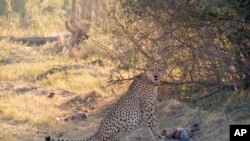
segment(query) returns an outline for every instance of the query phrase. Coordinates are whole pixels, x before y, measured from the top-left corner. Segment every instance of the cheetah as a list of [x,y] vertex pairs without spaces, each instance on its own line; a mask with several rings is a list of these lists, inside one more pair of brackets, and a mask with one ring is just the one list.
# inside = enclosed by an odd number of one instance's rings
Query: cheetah
[[[99,127],[96,133],[88,139],[81,141],[110,141],[114,140],[114,137],[120,133],[128,132],[132,131],[140,124],[143,119],[145,119],[150,130],[152,134],[151,134],[154,140],[159,140],[162,138],[164,138],[159,131],[155,113],[155,104],[157,93],[157,86],[160,82],[163,75],[163,69],[156,63],[152,63],[146,65],[144,72],[136,76],[134,80],[129,87],[128,91],[122,96],[118,99],[116,103],[113,104],[101,122]],[[49,136],[45,141],[52,141]]]

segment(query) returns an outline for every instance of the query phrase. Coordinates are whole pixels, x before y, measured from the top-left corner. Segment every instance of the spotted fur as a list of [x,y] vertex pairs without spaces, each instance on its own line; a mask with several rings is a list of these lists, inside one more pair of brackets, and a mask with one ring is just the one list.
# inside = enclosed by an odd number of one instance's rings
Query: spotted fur
[[[104,117],[96,133],[88,139],[81,141],[112,141],[116,135],[122,132],[128,132],[132,131],[141,123],[142,119],[145,119],[150,130],[153,136],[154,140],[158,139],[162,137],[159,132],[155,114],[155,103],[157,92],[157,85],[162,78],[163,72],[159,65],[155,64],[151,64],[146,66],[145,72],[136,76],[134,80],[130,86],[128,90],[117,102],[113,104],[108,112]],[[49,141],[49,139],[46,140]]]

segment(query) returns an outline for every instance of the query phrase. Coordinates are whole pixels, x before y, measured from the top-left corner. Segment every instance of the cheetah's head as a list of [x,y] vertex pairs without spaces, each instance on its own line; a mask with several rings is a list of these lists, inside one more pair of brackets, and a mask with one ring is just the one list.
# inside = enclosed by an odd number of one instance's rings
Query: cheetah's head
[[145,68],[146,68],[145,72],[147,77],[154,83],[159,83],[161,80],[163,76],[164,71],[163,70],[163,69],[159,64],[155,63],[150,63],[148,64],[147,64]]

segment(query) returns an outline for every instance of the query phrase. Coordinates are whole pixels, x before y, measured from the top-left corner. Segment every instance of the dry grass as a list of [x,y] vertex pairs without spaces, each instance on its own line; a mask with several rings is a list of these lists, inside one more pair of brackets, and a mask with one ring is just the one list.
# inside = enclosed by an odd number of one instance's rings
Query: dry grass
[[[13,139],[13,134],[11,132],[4,130],[0,129],[2,130],[0,133],[0,140],[7,141],[12,141]],[[2,126],[1,123],[0,125]]]
[[50,100],[43,96],[34,95],[30,94],[25,94],[21,95],[17,93],[11,92],[12,93],[4,92],[0,92],[0,116],[1,124],[0,129],[1,131],[0,136],[0,140],[8,141],[21,140],[26,140],[25,138],[29,138],[28,140],[34,140],[39,134],[43,134],[48,131],[43,131],[44,127],[50,127],[57,132],[61,132],[63,128],[64,124],[59,125],[55,120],[55,116],[61,115],[61,114],[66,112],[60,109],[56,106],[63,100],[61,99],[56,99]]
[[51,75],[49,75],[47,79],[44,79],[38,83],[43,85],[57,88],[66,89],[73,91],[79,91],[79,92],[88,90],[99,89],[102,85],[104,78],[98,77],[96,77],[88,73],[88,71],[76,70],[70,70],[66,72],[68,74],[65,74],[65,72],[62,72]]
[[0,105],[0,111],[4,116],[4,118],[13,120],[17,121],[28,122],[34,125],[47,125],[45,124],[51,125],[55,125],[54,118],[56,115],[60,114],[59,110],[56,107],[57,101],[51,101],[45,97],[38,96],[32,95],[19,95],[16,93],[3,93],[5,94],[1,94]]
[[[43,46],[36,46],[28,47],[28,46],[16,43],[14,44],[6,39],[0,41],[0,82],[9,82],[13,83],[15,88],[19,85],[27,84],[38,85],[47,89],[61,89],[73,92],[73,94],[84,94],[85,92],[95,90],[99,92],[103,91],[102,87],[106,81],[105,73],[113,66],[107,66],[103,68],[96,65],[90,65],[90,69],[68,70],[65,72],[60,72],[50,75],[40,81],[36,81],[35,78],[40,74],[45,72],[51,68],[59,66],[80,64],[81,65],[85,64],[93,60],[98,59],[103,56],[102,52],[95,48],[96,44],[88,41],[80,46],[83,47],[81,56],[77,61],[68,57],[67,54],[57,55],[54,56],[42,54]],[[80,128],[79,133],[74,128],[80,124],[69,122],[70,123],[59,122],[55,120],[55,117],[71,112],[60,107],[59,105],[64,103],[75,95],[68,97],[56,96],[55,98],[51,99],[46,98],[46,95],[38,95],[34,92],[24,93],[16,93],[14,89],[5,90],[0,87],[0,140],[6,141],[19,140],[34,141],[43,140],[44,135],[50,133],[58,135],[65,132],[72,135],[78,135],[82,134],[81,129],[89,131],[88,127]],[[63,1],[44,1],[38,4],[37,1],[28,1],[25,6],[29,14],[28,18],[21,18],[18,14],[14,13],[9,14],[8,17],[0,17],[0,32],[1,30],[0,36],[13,36],[17,37],[36,36],[43,36],[67,34],[64,23],[67,18],[67,14],[62,9],[63,5]],[[84,126],[84,125],[97,127],[97,122],[95,117],[89,122],[83,121],[80,125]],[[46,11],[46,7],[53,5],[53,12]],[[105,102],[103,102],[101,106],[105,107]],[[39,7],[34,8],[34,5]]]
[[[65,72],[58,72],[47,77],[39,81],[34,81],[37,76],[51,68],[59,66],[79,64],[84,65],[91,60],[77,60],[71,59],[64,55],[51,56],[41,54],[41,47],[28,47],[24,45],[17,44],[13,44],[6,40],[0,42],[0,82],[10,82],[15,84],[14,87],[19,87],[19,85],[32,84],[41,86],[45,88],[61,89],[78,93],[83,93],[92,90],[102,91],[102,85],[105,84],[106,78],[103,73],[107,71],[110,67],[102,68],[97,65],[90,65],[87,69],[73,70],[68,70]],[[14,90],[0,91],[0,130],[4,132],[0,132],[0,140],[8,141],[17,140],[41,140],[46,133],[50,132],[54,134],[60,134],[64,132],[68,132],[64,126],[75,128],[69,123],[59,122],[54,119],[57,116],[63,115],[70,112],[59,107],[59,105],[64,103],[71,98],[58,96],[52,99],[48,99],[45,95],[37,95],[35,92],[31,93],[16,93]]]

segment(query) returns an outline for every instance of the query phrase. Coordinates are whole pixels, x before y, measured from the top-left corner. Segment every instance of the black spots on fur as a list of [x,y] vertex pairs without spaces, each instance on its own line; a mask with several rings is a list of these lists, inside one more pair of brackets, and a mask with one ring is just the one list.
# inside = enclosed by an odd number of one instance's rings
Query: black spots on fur
[[46,136],[45,139],[45,141],[51,141],[51,137],[50,136]]
[[156,97],[156,92],[154,86],[153,86],[151,81],[149,80],[145,74],[141,74],[140,76],[135,78],[135,79],[130,86],[127,92],[115,103],[111,106],[110,110],[101,122],[101,123],[97,132],[94,136],[87,141],[104,140],[113,139],[114,136],[123,131],[129,132],[135,129],[141,122],[144,117],[148,121],[148,126],[156,137],[157,131],[157,125],[155,117],[154,106],[154,99],[152,98]]

